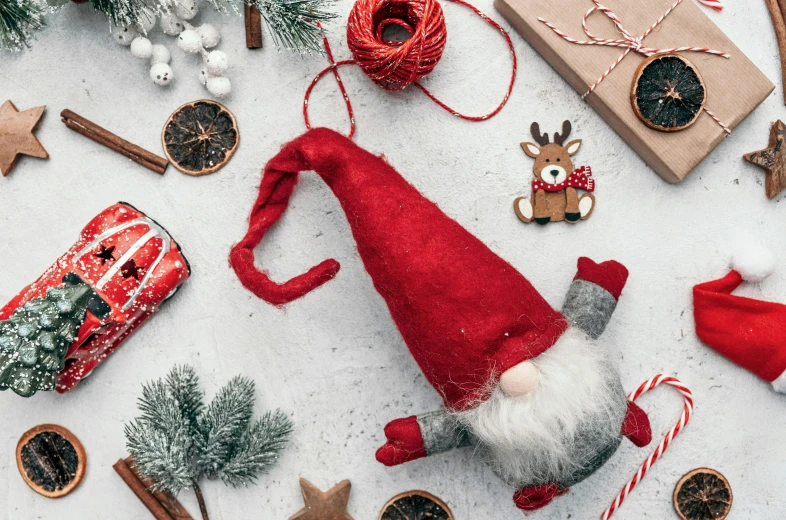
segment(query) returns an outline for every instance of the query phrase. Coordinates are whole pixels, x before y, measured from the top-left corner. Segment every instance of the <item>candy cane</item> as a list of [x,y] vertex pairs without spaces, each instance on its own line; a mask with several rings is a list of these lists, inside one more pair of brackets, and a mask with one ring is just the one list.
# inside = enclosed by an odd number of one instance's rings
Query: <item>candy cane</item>
[[721,4],[721,0],[697,0],[700,4],[704,5],[713,9],[717,11],[721,11],[723,10],[723,6]]
[[629,401],[634,401],[640,396],[661,384],[668,384],[681,393],[684,399],[684,407],[679,421],[667,434],[656,449],[645,461],[634,476],[622,489],[610,506],[601,516],[601,520],[608,520],[638,483],[642,480],[652,465],[665,451],[673,440],[687,424],[691,416],[693,408],[693,398],[690,390],[674,377],[658,374],[651,379],[643,383],[638,389],[628,396]]

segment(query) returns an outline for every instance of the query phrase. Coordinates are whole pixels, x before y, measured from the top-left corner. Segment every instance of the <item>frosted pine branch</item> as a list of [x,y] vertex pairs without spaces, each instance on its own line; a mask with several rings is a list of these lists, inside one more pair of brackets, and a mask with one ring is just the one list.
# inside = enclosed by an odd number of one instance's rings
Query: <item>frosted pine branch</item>
[[35,0],[0,0],[0,50],[7,50],[18,51],[29,46],[29,42],[34,31],[41,29],[44,25],[42,17],[45,12],[45,5]]
[[281,452],[288,442],[293,426],[291,420],[280,411],[268,412],[260,418],[252,421],[255,389],[254,381],[238,375],[219,391],[209,405],[205,407],[197,376],[191,366],[174,367],[166,378],[144,385],[138,408],[143,414],[125,427],[127,446],[140,473],[156,482],[156,486],[176,494],[184,488],[197,488],[200,478],[221,479],[224,483],[235,486],[252,484],[259,475],[268,472],[277,461]]
[[292,431],[293,425],[289,418],[280,411],[266,413],[262,418],[257,420],[246,433],[230,459],[219,472],[219,477],[226,484],[234,486],[245,486],[255,482],[257,474],[267,472],[278,460],[280,451],[286,446],[286,440]]

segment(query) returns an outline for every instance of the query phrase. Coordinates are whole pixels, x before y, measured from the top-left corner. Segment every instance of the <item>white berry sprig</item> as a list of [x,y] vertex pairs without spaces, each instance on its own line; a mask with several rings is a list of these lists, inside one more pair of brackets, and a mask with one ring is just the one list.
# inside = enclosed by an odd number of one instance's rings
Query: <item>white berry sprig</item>
[[[228,68],[228,56],[220,50],[207,51],[220,43],[220,34],[213,25],[205,24],[195,27],[186,21],[192,19],[199,13],[195,0],[176,0],[172,8],[161,12],[159,25],[165,34],[178,37],[177,43],[179,48],[185,52],[194,54],[199,53],[203,61],[203,67],[199,74],[200,81],[214,97],[223,98],[231,92],[231,81],[223,75]],[[130,47],[131,54],[138,59],[149,59],[151,66],[149,74],[152,81],[158,85],[167,86],[174,80],[174,74],[170,66],[171,54],[165,46],[153,43],[145,36],[155,27],[157,15],[150,11],[144,22],[137,25],[115,29],[113,36],[119,44]]]

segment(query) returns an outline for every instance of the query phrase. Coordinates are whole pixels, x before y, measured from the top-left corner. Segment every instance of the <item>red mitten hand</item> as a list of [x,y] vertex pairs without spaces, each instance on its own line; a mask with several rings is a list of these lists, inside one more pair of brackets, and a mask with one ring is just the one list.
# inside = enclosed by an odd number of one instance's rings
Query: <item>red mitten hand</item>
[[387,466],[393,466],[421,458],[427,456],[421,432],[415,415],[405,418],[394,420],[387,424],[384,431],[388,442],[376,451],[376,460]]
[[631,441],[636,447],[643,447],[649,444],[652,439],[652,433],[650,423],[647,414],[637,405],[632,401],[628,403],[628,410],[622,426],[621,433]]

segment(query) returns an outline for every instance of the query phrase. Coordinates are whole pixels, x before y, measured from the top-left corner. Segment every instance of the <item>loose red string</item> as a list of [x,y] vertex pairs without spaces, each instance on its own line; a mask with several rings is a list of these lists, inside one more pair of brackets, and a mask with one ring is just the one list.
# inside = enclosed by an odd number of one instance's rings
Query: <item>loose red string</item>
[[[350,64],[358,65],[375,84],[388,91],[400,91],[410,85],[414,85],[442,108],[457,117],[471,121],[481,121],[489,119],[499,113],[509,99],[515,80],[517,69],[517,58],[510,36],[501,26],[478,9],[463,0],[450,0],[469,8],[503,34],[512,56],[512,70],[507,92],[497,107],[487,114],[476,116],[462,114],[439,99],[418,81],[429,74],[439,62],[447,39],[447,30],[441,6],[436,0],[403,0],[397,3],[386,0],[358,0],[350,13],[347,29],[347,42],[354,59],[335,62],[326,34],[323,40],[330,65],[316,75],[308,87],[304,99],[303,112],[306,128],[311,129],[308,113],[309,100],[312,91],[321,78],[329,72],[333,73],[346,104],[351,126],[348,137],[353,138],[356,126],[353,109],[347,92],[338,72],[339,67]],[[396,25],[409,32],[410,38],[403,42],[385,38],[382,33],[389,25]]]

